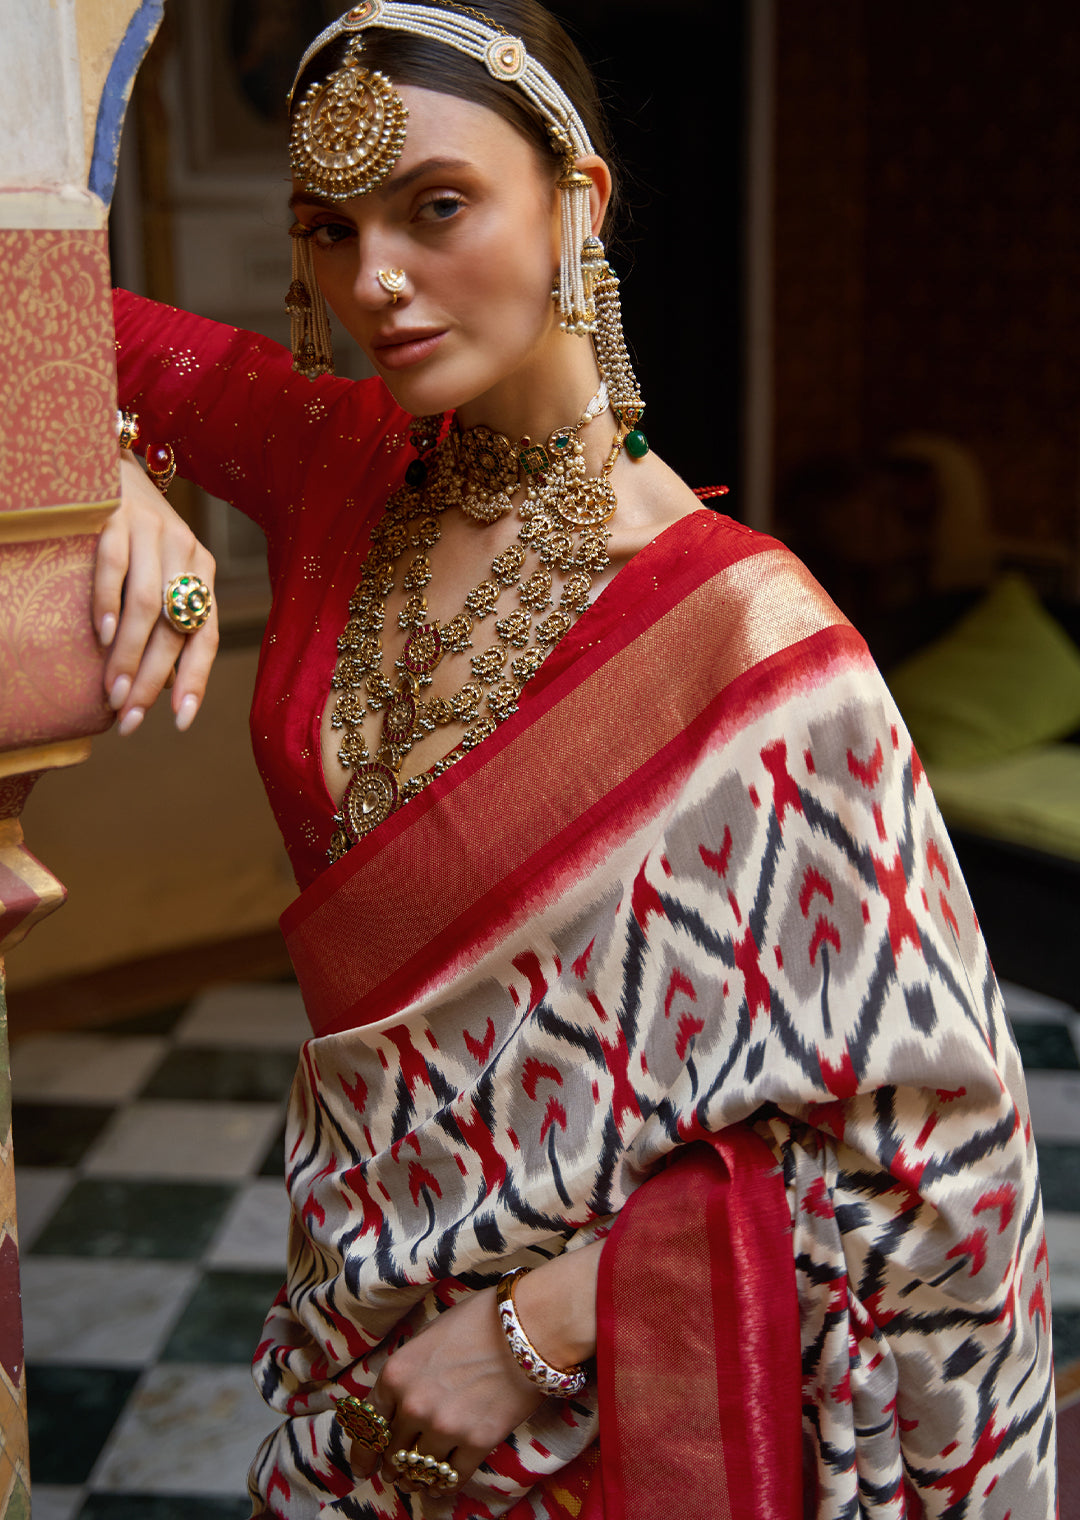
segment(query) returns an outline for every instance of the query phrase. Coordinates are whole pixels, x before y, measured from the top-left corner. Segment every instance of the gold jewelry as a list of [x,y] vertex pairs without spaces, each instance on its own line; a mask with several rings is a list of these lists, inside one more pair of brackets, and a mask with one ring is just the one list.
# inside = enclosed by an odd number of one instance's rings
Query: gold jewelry
[[139,419],[137,413],[118,410],[116,416],[117,437],[120,448],[124,450],[131,450],[138,439],[140,432]]
[[377,272],[377,281],[384,291],[391,296],[391,305],[395,305],[405,287],[406,279],[405,272],[401,269],[382,269]]
[[419,1452],[415,1446],[409,1450],[401,1449],[392,1456],[391,1463],[403,1477],[432,1494],[449,1494],[460,1484],[460,1475],[450,1464]]
[[371,1451],[378,1457],[382,1457],[389,1443],[390,1435],[390,1423],[374,1409],[369,1400],[360,1400],[351,1395],[334,1399],[335,1419],[353,1441]]
[[591,181],[573,167],[579,159],[594,152],[588,132],[572,101],[551,74],[529,54],[522,39],[514,37],[478,9],[446,0],[439,6],[404,3],[400,0],[363,0],[318,35],[302,57],[289,99],[290,108],[295,87],[314,56],[342,34],[357,33],[342,65],[322,83],[310,86],[294,115],[292,163],[297,177],[330,200],[369,192],[390,172],[404,143],[405,117],[395,116],[392,102],[401,98],[382,75],[370,75],[358,65],[363,29],[372,25],[437,41],[481,62],[495,80],[516,84],[543,120],[566,167],[559,184],[562,207],[562,241],[560,261],[560,302],[563,321],[568,332],[591,332],[581,261],[583,242],[588,231]]
[[405,140],[408,110],[396,89],[382,73],[364,68],[360,61],[364,42],[358,35],[349,46],[342,64],[323,81],[312,83],[295,111],[290,140],[290,163],[294,177],[309,191],[333,201],[369,194],[388,177],[401,155]]
[[174,453],[170,444],[147,445],[144,455],[148,475],[161,494],[166,493],[177,472]]
[[522,1268],[502,1276],[497,1291],[497,1305],[501,1327],[506,1335],[511,1353],[521,1369],[533,1384],[547,1394],[566,1399],[581,1394],[587,1383],[587,1374],[583,1366],[577,1365],[564,1369],[555,1368],[542,1357],[529,1340],[519,1321],[513,1297],[514,1286],[532,1269]]
[[291,344],[294,370],[312,381],[326,373],[333,373],[334,365],[328,311],[315,274],[312,252],[313,230],[296,221],[289,229],[292,245],[292,280],[286,296],[285,308],[291,319]]
[[208,621],[212,607],[212,596],[209,586],[202,580],[192,574],[183,574],[174,578],[166,587],[163,594],[163,615],[176,631],[186,634],[194,633]]
[[[339,694],[331,715],[331,726],[345,730],[337,756],[342,767],[352,772],[329,851],[334,861],[515,713],[522,688],[588,605],[593,579],[608,566],[606,523],[617,506],[608,480],[622,447],[620,428],[599,478],[589,477],[578,433],[609,406],[604,385],[575,424],[556,430],[542,446],[523,437],[516,447],[488,428],[453,429],[437,447],[438,419],[420,419],[414,439],[427,457],[414,461],[372,534],[372,542],[339,644],[339,657],[331,684]],[[525,484],[517,540],[492,559],[489,576],[467,593],[462,611],[442,624],[428,621],[425,589],[432,577],[427,552],[440,539],[440,514],[455,506],[481,522],[492,522],[507,511],[523,475]],[[470,659],[470,677],[453,696],[427,700],[423,695],[444,655],[472,650],[474,632],[489,618],[495,618],[493,642]],[[418,739],[454,722],[465,726],[461,740],[430,769],[398,786],[397,773]],[[397,621],[409,637],[390,677],[381,670],[387,597],[398,582],[398,563],[413,549],[400,584],[409,595]],[[372,758],[361,729],[368,713],[383,714],[381,740]],[[516,588],[519,607],[496,618],[501,596]],[[553,571],[564,577],[556,607],[553,596]],[[528,558],[538,561],[530,574],[524,574]]]

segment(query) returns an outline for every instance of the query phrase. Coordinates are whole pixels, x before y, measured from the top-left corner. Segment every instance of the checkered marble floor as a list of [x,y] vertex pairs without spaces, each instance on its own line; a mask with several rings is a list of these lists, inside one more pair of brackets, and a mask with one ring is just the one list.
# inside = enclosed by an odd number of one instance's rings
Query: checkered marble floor
[[[282,1114],[305,1019],[296,987],[268,984],[211,989],[190,1004],[95,1032],[28,1036],[13,1046],[14,1131],[30,1421],[34,1520],[246,1520],[245,1473],[253,1451],[275,1420],[254,1391],[248,1368],[266,1308],[281,1284],[287,1212],[283,1183]],[[1080,1014],[1010,986],[1007,999],[1025,1062],[1043,1167],[1059,1368],[1080,1358]]]

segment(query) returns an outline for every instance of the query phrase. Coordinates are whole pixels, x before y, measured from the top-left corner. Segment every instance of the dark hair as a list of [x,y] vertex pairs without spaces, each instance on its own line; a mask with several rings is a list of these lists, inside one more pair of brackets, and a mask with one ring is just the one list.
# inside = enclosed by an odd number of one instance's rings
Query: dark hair
[[[379,70],[399,85],[411,85],[458,97],[490,109],[510,123],[536,149],[542,161],[551,163],[553,171],[560,161],[552,145],[543,118],[516,84],[496,81],[481,62],[448,45],[420,36],[374,25],[364,29],[363,63],[370,68]],[[609,223],[616,200],[616,165],[607,125],[593,74],[563,27],[537,0],[488,0],[477,12],[513,36],[520,37],[530,55],[546,68],[572,101],[588,133],[596,153],[606,160],[613,176],[613,191],[607,218]],[[296,84],[294,106],[314,82],[320,81],[340,65],[354,34],[345,33],[326,46],[311,60]],[[454,9],[432,3],[431,9]]]

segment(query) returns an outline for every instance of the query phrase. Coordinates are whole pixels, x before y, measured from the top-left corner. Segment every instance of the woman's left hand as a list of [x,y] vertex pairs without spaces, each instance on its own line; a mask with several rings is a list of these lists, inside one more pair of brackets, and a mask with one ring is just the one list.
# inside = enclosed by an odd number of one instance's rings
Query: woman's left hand
[[176,674],[172,702],[177,728],[188,729],[202,701],[219,640],[216,601],[206,624],[190,636],[177,632],[162,616],[163,590],[176,575],[192,573],[213,589],[215,561],[184,521],[170,507],[128,452],[121,453],[122,501],[100,535],[93,592],[93,619],[102,645],[108,649],[104,672],[105,694],[119,718],[119,733],[129,735],[140,725],[147,710]]
[[[495,1286],[472,1293],[442,1313],[390,1356],[368,1397],[375,1410],[390,1422],[390,1438],[382,1462],[385,1480],[409,1492],[418,1490],[390,1462],[396,1451],[412,1449],[451,1465],[459,1475],[459,1487],[467,1483],[483,1460],[538,1408],[546,1396],[527,1378],[514,1359],[498,1315]],[[519,1280],[513,1296],[522,1325],[539,1353],[561,1368],[588,1360],[596,1352],[596,1280],[603,1240],[554,1257]],[[354,1441],[351,1461],[358,1474],[369,1478],[380,1464],[370,1449]]]
[[[390,1356],[368,1397],[374,1408],[390,1422],[390,1439],[382,1463],[384,1479],[407,1491],[420,1491],[390,1464],[394,1453],[414,1448],[438,1461],[448,1461],[458,1473],[461,1486],[468,1482],[483,1459],[535,1411],[545,1397],[516,1365],[498,1319],[495,1287],[473,1293],[438,1316]],[[372,1476],[379,1464],[372,1450],[353,1442],[352,1455],[353,1468],[364,1477]]]

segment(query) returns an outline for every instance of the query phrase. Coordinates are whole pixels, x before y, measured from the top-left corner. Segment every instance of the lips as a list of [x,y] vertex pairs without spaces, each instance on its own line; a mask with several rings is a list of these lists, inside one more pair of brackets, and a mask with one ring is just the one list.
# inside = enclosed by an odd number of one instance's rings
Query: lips
[[402,370],[420,362],[434,352],[446,334],[445,329],[413,329],[385,333],[374,341],[372,350],[374,359],[380,367],[390,370]]

